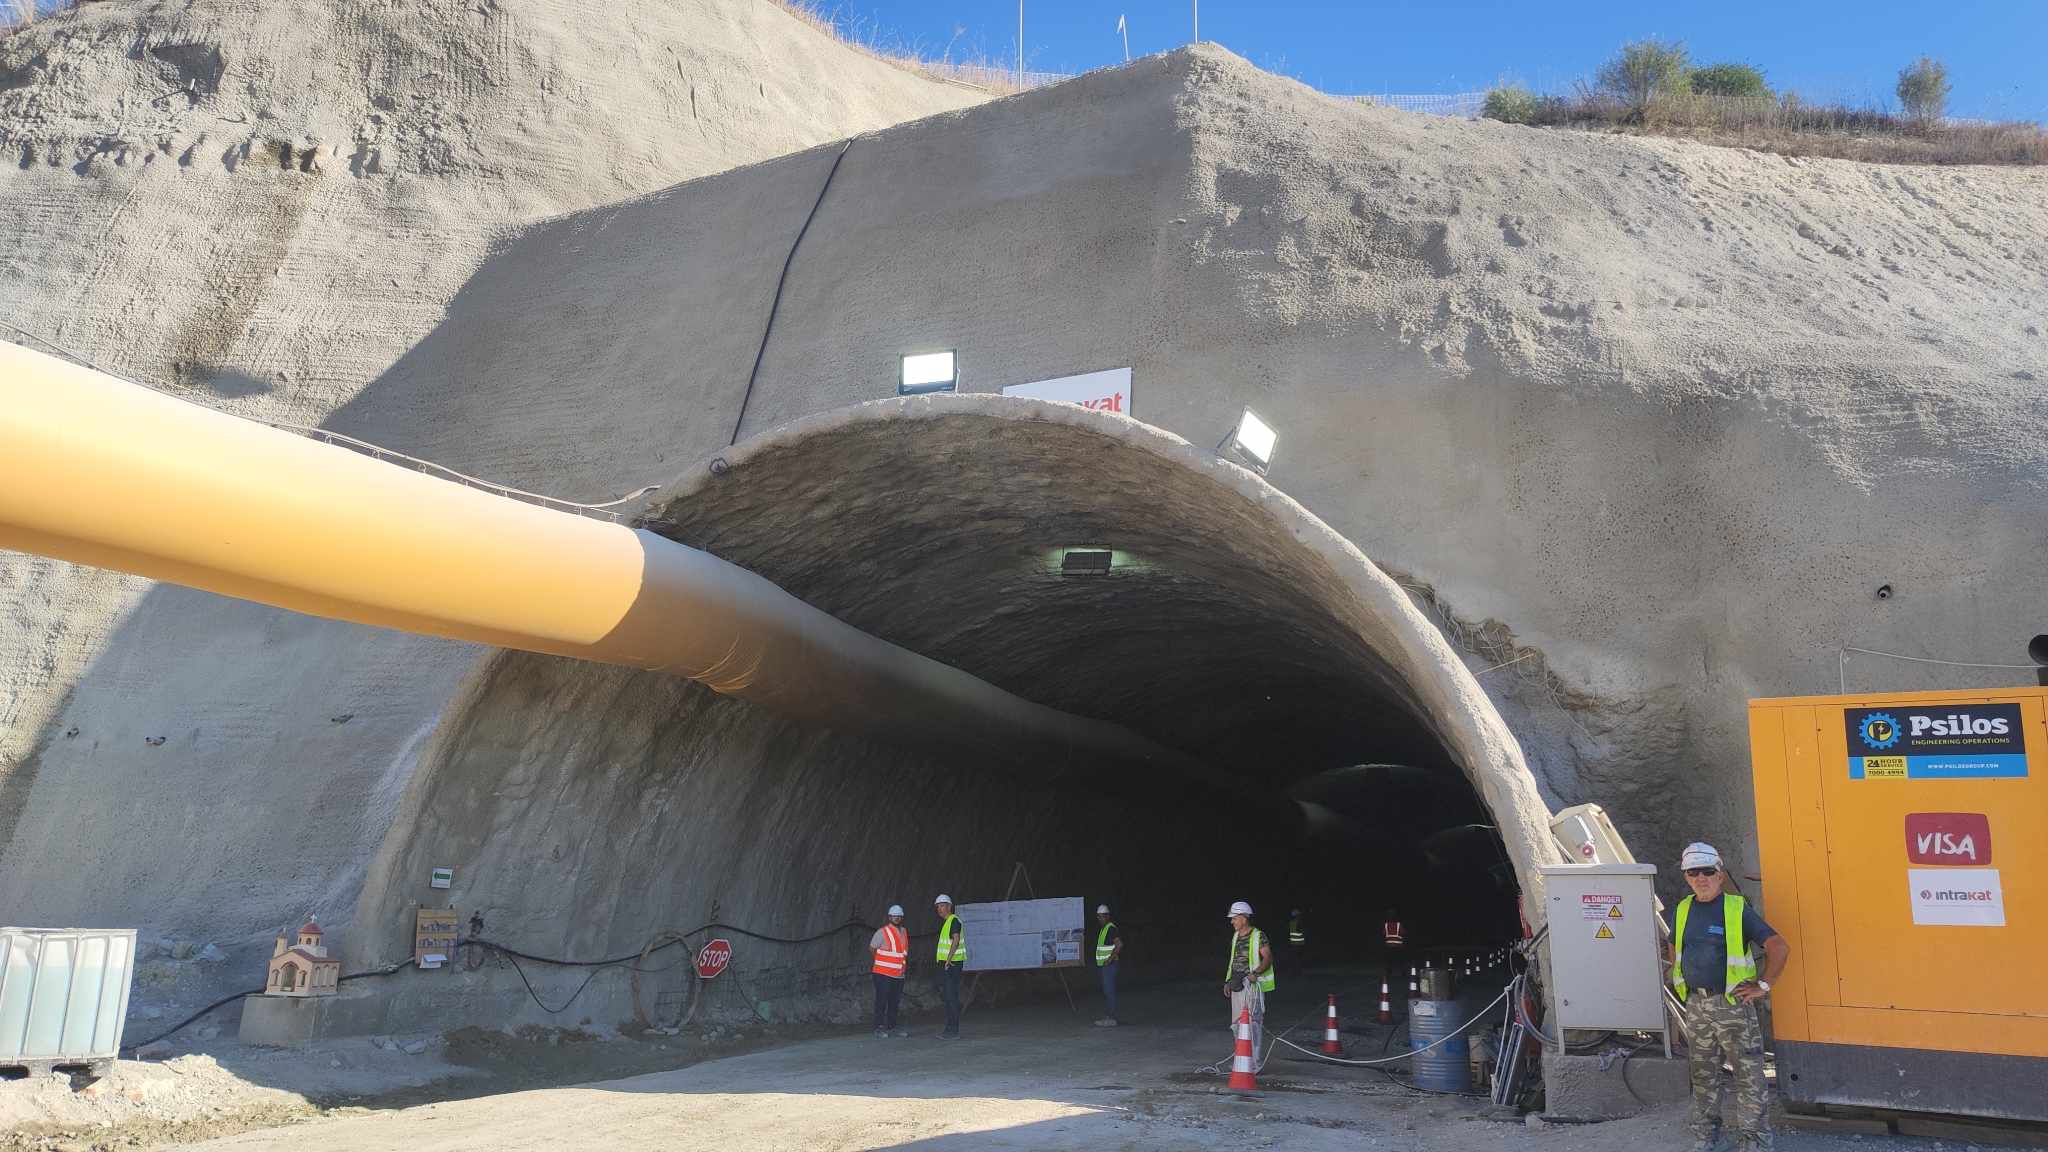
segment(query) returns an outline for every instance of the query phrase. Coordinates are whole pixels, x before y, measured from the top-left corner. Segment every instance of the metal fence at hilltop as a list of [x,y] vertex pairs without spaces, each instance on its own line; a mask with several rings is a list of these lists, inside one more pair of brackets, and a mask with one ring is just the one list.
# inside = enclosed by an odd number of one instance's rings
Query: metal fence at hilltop
[[1410,112],[1470,119],[1478,116],[1485,102],[1487,93],[1482,91],[1442,94],[1400,94],[1339,96],[1335,98]]
[[[934,61],[919,61],[915,67],[935,77],[997,92],[1009,93],[1041,87],[1075,78],[1073,74],[1026,70],[1020,75],[1016,69],[983,64],[968,64]],[[1334,99],[1368,104],[1410,112],[1462,118],[1478,116],[1487,94],[1479,91],[1442,94],[1380,94],[1358,95],[1332,94]]]

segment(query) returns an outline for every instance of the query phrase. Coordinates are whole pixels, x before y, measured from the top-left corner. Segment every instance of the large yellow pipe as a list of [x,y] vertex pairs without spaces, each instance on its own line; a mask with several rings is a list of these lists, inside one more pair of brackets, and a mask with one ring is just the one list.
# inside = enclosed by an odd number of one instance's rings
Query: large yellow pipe
[[0,547],[113,569],[322,617],[687,676],[715,689],[839,727],[881,729],[1018,751],[1017,743],[1184,766],[1187,759],[1120,727],[1034,705],[976,678],[858,631],[741,568],[654,534],[501,497],[184,402],[18,346],[0,342]]

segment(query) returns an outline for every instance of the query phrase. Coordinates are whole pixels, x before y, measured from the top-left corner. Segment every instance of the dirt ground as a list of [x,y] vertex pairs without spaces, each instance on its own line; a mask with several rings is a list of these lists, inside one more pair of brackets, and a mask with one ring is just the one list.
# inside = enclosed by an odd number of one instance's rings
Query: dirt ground
[[[124,1066],[62,1123],[22,1125],[0,1139],[4,1152],[181,1147],[278,1150],[311,1146],[343,1152],[389,1149],[669,1148],[683,1141],[768,1149],[1173,1148],[1404,1149],[1626,1152],[1685,1145],[1680,1109],[1599,1125],[1562,1125],[1527,1119],[1474,1098],[1425,1093],[1388,1074],[1311,1062],[1284,1048],[1267,1063],[1256,1097],[1226,1092],[1222,1075],[1202,1070],[1231,1052],[1222,1006],[1202,987],[1135,989],[1126,995],[1126,1027],[1098,1030],[1057,1002],[969,1012],[963,1041],[938,1041],[931,1020],[913,1021],[908,1039],[878,1040],[861,1029],[705,1032],[655,1043],[563,1033],[458,1033],[415,1054],[354,1039],[289,1054],[215,1045],[219,1053]],[[1963,1143],[1784,1130],[1778,1144],[1783,1152],[1961,1152]],[[1303,1021],[1291,1037],[1313,1044],[1321,1020],[1297,999],[1272,1015],[1275,1028]],[[21,1115],[23,1092],[48,1096],[53,1085],[0,1085],[0,1121]],[[1377,1051],[1385,1034],[1368,1024],[1349,1037],[1354,1056]]]
[[164,1058],[119,1061],[111,1075],[94,1081],[65,1074],[0,1081],[0,1152],[152,1148],[193,1142],[250,1130],[532,1088],[615,1078],[684,1066],[713,1056],[743,1053],[801,1037],[829,1037],[831,1030],[780,1033],[767,1029],[697,1029],[681,1037],[607,1038],[576,1030],[527,1029],[515,1034],[467,1029],[443,1037],[399,1036],[330,1040],[300,1051],[249,1047],[221,1037],[187,1041]]

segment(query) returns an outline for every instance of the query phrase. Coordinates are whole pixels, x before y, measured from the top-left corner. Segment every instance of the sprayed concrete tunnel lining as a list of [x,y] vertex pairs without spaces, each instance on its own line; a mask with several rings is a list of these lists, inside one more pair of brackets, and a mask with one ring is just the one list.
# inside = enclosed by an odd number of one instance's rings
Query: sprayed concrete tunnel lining
[[[809,932],[898,899],[915,906],[941,888],[998,898],[1014,861],[1030,860],[1037,891],[1113,896],[1196,938],[1217,919],[1212,903],[1235,884],[1268,901],[1309,901],[1375,925],[1381,901],[1416,900],[1415,867],[1366,842],[1375,828],[1487,827],[1478,851],[1512,863],[1502,897],[1481,913],[1446,919],[1445,933],[1506,932],[1516,883],[1533,922],[1537,864],[1552,861],[1544,805],[1514,739],[1462,663],[1396,582],[1310,513],[1253,474],[1147,424],[1069,406],[983,394],[884,400],[811,417],[747,440],[668,486],[645,516],[648,528],[751,569],[850,624],[1053,708],[1116,722],[1210,764],[1225,787],[1172,781],[1169,768],[1024,755],[820,730],[667,676],[513,652],[488,658],[442,723],[397,824],[372,868],[357,920],[390,927],[363,937],[403,937],[402,911],[432,864],[461,861],[458,903],[487,917],[490,935],[568,956],[633,949],[655,928],[737,914],[777,932]],[[1064,575],[1065,550],[1113,549],[1109,573]]]

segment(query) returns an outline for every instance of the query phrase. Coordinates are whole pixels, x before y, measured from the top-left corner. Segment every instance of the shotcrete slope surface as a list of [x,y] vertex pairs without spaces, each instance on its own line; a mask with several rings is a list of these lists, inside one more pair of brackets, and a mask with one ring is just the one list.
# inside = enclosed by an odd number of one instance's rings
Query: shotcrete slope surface
[[[1435,120],[1339,103],[1205,46],[860,139],[847,151],[792,270],[756,388],[740,410],[768,296],[837,144],[530,226],[491,250],[455,294],[404,295],[423,281],[451,289],[469,268],[419,254],[445,241],[418,204],[451,177],[402,179],[350,237],[378,255],[296,241],[249,264],[228,207],[185,236],[236,275],[194,272],[130,236],[125,196],[177,163],[95,160],[111,186],[92,212],[70,200],[27,223],[52,247],[42,293],[66,299],[112,276],[128,289],[59,331],[119,369],[177,336],[119,323],[236,284],[307,278],[226,325],[233,339],[182,356],[250,411],[291,413],[302,389],[341,402],[333,426],[496,479],[586,500],[697,470],[732,437],[891,392],[901,351],[958,347],[969,391],[1101,367],[1135,368],[1134,416],[1206,445],[1250,403],[1283,433],[1271,479],[1371,557],[1468,621],[1473,666],[1535,652],[1485,679],[1555,802],[1594,798],[1614,808],[1647,858],[1702,834],[1741,846],[1749,832],[1742,698],[1835,686],[1838,644],[1984,660],[2032,633],[2047,545],[2040,531],[2048,178],[2026,170],[1874,168],[1651,141]],[[16,562],[8,597],[15,740],[41,741],[40,772],[0,873],[0,902],[47,919],[139,920],[250,939],[320,891],[342,902],[377,839],[395,861],[425,852],[391,816],[470,651],[330,627],[190,595]],[[439,741],[520,704],[483,676]],[[597,708],[547,731],[565,747],[609,737]],[[913,586],[903,566],[840,553],[882,588]],[[580,180],[567,155],[490,177]],[[1932,673],[1856,666],[1866,686],[1933,684]],[[39,191],[80,177],[41,164],[0,181]],[[705,3],[677,18],[723,28],[752,7]],[[574,819],[533,798],[534,845],[561,843],[546,822]],[[224,830],[215,816],[224,796],[265,813]],[[843,77],[872,63],[851,57],[786,75]],[[995,677],[1003,654],[968,647],[961,666]],[[282,891],[249,907],[243,893],[262,868]],[[28,318],[78,312],[26,291]],[[777,42],[760,67],[781,70],[805,44]],[[89,621],[129,610],[112,642]],[[922,87],[883,109],[914,115]]]
[[[1597,799],[1616,811],[1645,857],[1668,860],[1685,840],[1715,837],[1751,865],[1744,698],[1837,688],[1839,646],[2007,663],[2037,627],[2043,399],[2048,176],[2035,170],[1873,167],[1660,141],[1447,121],[1340,103],[1203,46],[859,140],[845,153],[792,270],[756,388],[740,407],[761,328],[728,287],[774,279],[785,253],[741,250],[730,237],[807,209],[839,149],[819,149],[533,228],[495,254],[436,331],[336,422],[527,483],[625,489],[742,434],[890,392],[902,351],[956,347],[968,391],[1118,365],[1135,367],[1134,417],[1212,443],[1247,402],[1282,431],[1272,481],[1461,622],[1476,667],[1520,659],[1486,678],[1555,802]],[[1857,661],[1850,687],[1997,684],[2012,672]],[[821,532],[810,563],[878,564]],[[1000,678],[1001,652],[954,654],[971,671]]]
[[[0,39],[0,305],[0,337],[66,353],[254,417],[319,425],[429,331],[505,229],[974,101],[979,92],[925,80],[834,41],[764,0],[622,0],[602,6],[536,1],[201,0],[173,5],[124,1],[87,5]],[[312,911],[345,928],[367,860],[388,827],[421,745],[477,649],[317,621],[10,554],[0,562],[0,902],[14,922],[140,925],[146,936],[262,948],[268,933]],[[237,971],[165,969],[141,999],[191,980],[246,984],[247,965]],[[745,242],[782,247],[796,222],[780,221]],[[614,493],[561,489],[561,495],[602,500]]]

